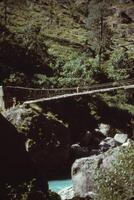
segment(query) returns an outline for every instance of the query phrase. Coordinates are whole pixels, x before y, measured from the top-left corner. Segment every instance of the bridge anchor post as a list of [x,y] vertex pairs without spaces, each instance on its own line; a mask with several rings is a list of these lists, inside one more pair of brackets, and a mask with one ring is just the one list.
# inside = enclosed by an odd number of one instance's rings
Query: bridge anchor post
[[79,93],[79,85],[76,89],[76,92]]
[[4,97],[3,87],[1,85],[0,88],[0,112],[5,110],[5,106]]

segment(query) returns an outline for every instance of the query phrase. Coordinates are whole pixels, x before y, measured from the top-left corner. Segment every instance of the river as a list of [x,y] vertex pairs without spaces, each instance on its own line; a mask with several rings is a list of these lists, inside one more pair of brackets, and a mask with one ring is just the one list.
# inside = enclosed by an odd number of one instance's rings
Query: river
[[48,181],[49,186],[49,190],[50,189],[53,191],[58,192],[63,189],[72,185],[72,180],[70,179],[65,179],[61,180],[54,180]]

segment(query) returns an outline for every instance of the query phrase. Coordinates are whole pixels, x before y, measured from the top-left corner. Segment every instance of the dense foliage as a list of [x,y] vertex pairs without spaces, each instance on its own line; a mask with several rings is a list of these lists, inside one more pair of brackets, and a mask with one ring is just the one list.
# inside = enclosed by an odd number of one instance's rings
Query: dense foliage
[[98,193],[97,199],[102,200],[107,200],[107,199],[111,200],[115,199],[122,200],[127,200],[132,198],[133,196],[134,198],[134,170],[133,166],[134,162],[134,145],[130,145],[129,147],[124,147],[124,148],[120,153],[117,160],[114,163],[113,161],[113,166],[112,170],[108,170],[100,171],[98,177],[98,188],[97,195]]
[[[49,87],[78,86],[92,84],[95,82],[103,82],[121,80],[133,76],[133,69],[132,69],[134,61],[131,53],[131,42],[128,48],[129,41],[126,41],[127,38],[132,39],[130,35],[120,38],[120,30],[118,26],[120,19],[115,18],[115,12],[114,14],[115,4],[113,0],[110,5],[108,0],[102,1],[91,1],[88,6],[88,0],[84,4],[80,1],[66,1],[62,3],[59,1],[54,0],[46,3],[42,1],[18,1],[9,0],[0,2],[0,18],[1,16],[0,33],[1,37],[0,42],[0,63],[1,83],[12,85],[26,85],[38,87]],[[117,27],[116,32],[112,25],[113,21]],[[117,10],[123,5],[117,4]],[[33,80],[29,82],[29,76]]]

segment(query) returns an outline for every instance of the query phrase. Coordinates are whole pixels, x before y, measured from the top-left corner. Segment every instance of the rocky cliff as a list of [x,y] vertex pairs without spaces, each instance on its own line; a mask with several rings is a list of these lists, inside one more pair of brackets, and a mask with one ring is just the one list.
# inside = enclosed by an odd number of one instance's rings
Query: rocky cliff
[[[0,194],[0,199],[4,200],[5,199],[12,199],[15,194],[17,199],[19,198],[20,199],[24,196],[28,196],[30,192],[28,188],[28,187],[32,188],[30,190],[38,193],[38,190],[41,190],[45,197],[47,193],[47,183],[45,177],[45,172],[44,175],[44,179],[42,174],[39,172],[38,168],[34,163],[28,154],[25,149],[24,141],[24,137],[21,136],[17,131],[13,125],[9,122],[1,115],[0,116],[0,130],[1,128],[0,137],[0,158],[1,162],[0,169],[0,185],[1,189]],[[41,187],[39,186],[42,185]]]

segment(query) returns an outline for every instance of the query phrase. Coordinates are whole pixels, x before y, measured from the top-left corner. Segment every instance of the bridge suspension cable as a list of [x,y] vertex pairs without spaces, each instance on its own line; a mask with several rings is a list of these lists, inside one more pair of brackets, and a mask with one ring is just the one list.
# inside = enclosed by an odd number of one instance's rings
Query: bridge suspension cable
[[134,89],[134,79],[132,82],[132,78],[130,82],[130,80],[127,82],[123,81],[125,82],[122,81],[120,86],[116,86],[116,83],[115,86],[109,87],[98,88],[90,89],[82,91],[78,92],[80,91],[77,91],[73,93],[59,95],[51,96],[53,97],[42,98],[30,101],[27,101],[23,103],[25,104],[36,103],[46,101],[48,101],[62,99],[72,97],[82,96],[91,94],[100,93],[108,92],[121,89],[127,90],[130,89]]
[[37,88],[31,88],[16,86],[5,86],[4,89],[4,96],[7,102],[7,108],[8,106],[8,101],[10,105],[9,106],[10,108],[13,104],[12,101],[15,96],[18,102],[27,104],[32,102],[47,101],[65,98],[76,96],[80,96],[89,94],[93,94],[101,92],[108,92],[113,90],[126,89],[133,89],[134,87],[134,78],[132,78],[127,80],[122,80],[114,82],[103,83],[101,84],[89,85],[81,87],[77,86],[79,87],[57,88],[41,88],[43,89]]

